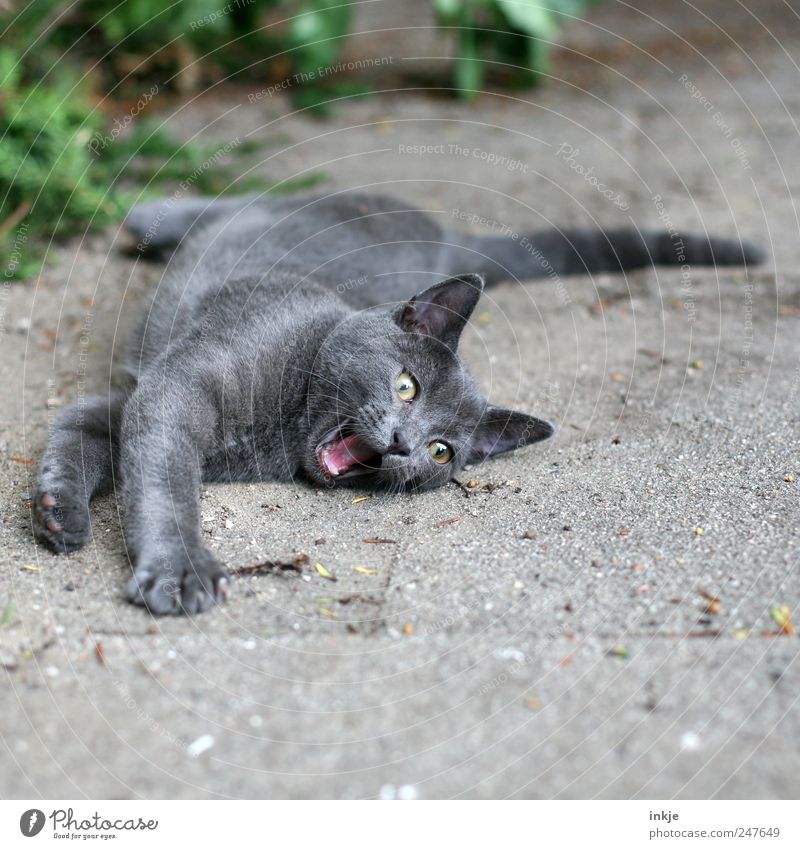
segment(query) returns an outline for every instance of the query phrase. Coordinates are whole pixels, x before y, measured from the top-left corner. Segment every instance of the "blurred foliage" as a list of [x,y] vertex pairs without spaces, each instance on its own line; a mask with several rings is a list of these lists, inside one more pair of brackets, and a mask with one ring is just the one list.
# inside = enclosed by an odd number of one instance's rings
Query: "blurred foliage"
[[[71,7],[66,23],[59,17],[66,4],[35,0],[14,13],[0,17],[4,46],[0,48],[0,247],[5,281],[37,274],[48,238],[84,232],[120,220],[145,189],[144,196],[158,196],[174,190],[212,195],[253,190],[294,190],[315,184],[325,176],[318,173],[272,183],[262,177],[242,177],[242,158],[267,144],[237,140],[227,146],[206,142],[179,143],[140,115],[161,89],[156,83],[141,96],[141,82],[136,82],[137,101],[109,99],[106,85],[116,78],[101,64],[101,72],[85,71],[86,57],[105,49],[102,41],[90,36],[100,31],[106,38],[144,47],[153,38],[163,45],[175,27],[190,26],[201,12],[215,17],[220,8],[218,0],[179,4],[191,9],[191,17],[173,17],[159,23],[164,4],[143,0],[122,4],[93,0]],[[112,122],[104,109],[127,113]],[[236,0],[232,0],[225,20],[233,20]],[[117,87],[116,97],[123,97],[124,87]],[[63,50],[76,42],[66,58]]]
[[32,0],[18,3],[14,13],[0,14],[0,23],[10,26],[6,34],[17,44],[32,44],[46,32],[48,44],[73,55],[97,59],[96,73],[104,75],[107,90],[157,76],[162,84],[187,92],[234,75],[266,82],[295,74],[305,74],[338,61],[351,21],[351,3],[344,0],[178,0],[169,4],[159,0],[82,0],[72,3],[61,0]]
[[[113,91],[157,77],[160,84],[189,92],[233,76],[266,83],[290,77],[302,79],[304,85],[290,87],[308,106],[322,99],[311,91],[353,91],[353,81],[342,84],[313,71],[338,64],[352,21],[354,4],[345,0],[178,0],[169,4],[156,0],[10,0],[12,11],[0,12],[5,42],[18,45],[47,44],[74,57],[97,60],[92,73],[104,76],[103,89]],[[506,68],[501,78],[532,84],[549,71],[549,48],[564,21],[580,15],[600,0],[430,0],[441,26],[452,29],[458,41],[453,87],[468,96],[482,87],[487,66]]]
[[[25,77],[18,55],[4,47],[0,51],[0,245],[4,258],[4,279],[20,279],[37,273],[45,246],[44,238],[80,233],[121,220],[135,201],[171,192],[216,195],[261,190],[290,191],[314,185],[325,176],[319,173],[271,183],[262,176],[242,176],[244,156],[264,149],[265,143],[235,139],[227,144],[200,142],[181,143],[144,121],[116,121],[110,128],[105,114],[97,109],[84,81],[64,67],[44,86]],[[142,98],[132,108],[128,116],[146,100]]]
[[433,0],[438,19],[442,25],[456,28],[458,33],[458,47],[454,75],[454,86],[461,95],[470,98],[482,89],[489,62],[498,63],[510,81],[525,85],[535,84],[541,77],[550,73],[550,44],[558,35],[562,21],[578,16],[598,0]]
[[[180,0],[170,4],[155,0],[8,0],[0,9],[0,29],[5,47],[0,48],[0,245],[6,252],[5,278],[26,276],[36,271],[38,260],[34,246],[37,239],[79,232],[120,220],[134,197],[126,186],[146,186],[156,195],[192,175],[189,191],[213,194],[264,187],[264,180],[234,178],[243,172],[241,157],[253,147],[239,142],[228,154],[237,161],[226,166],[217,144],[176,142],[139,115],[157,93],[194,91],[231,77],[284,87],[301,107],[323,112],[332,100],[370,91],[369,84],[326,72],[339,64],[352,20],[352,4],[344,0]],[[583,12],[594,0],[431,0],[442,25],[453,30],[458,41],[454,88],[468,98],[482,89],[487,67],[506,68],[504,82],[534,83],[548,68],[548,44],[556,35],[563,19]],[[276,188],[293,189],[318,181],[319,174],[302,180],[277,182]],[[122,126],[104,111],[128,112]],[[152,84],[149,95],[140,93]]]

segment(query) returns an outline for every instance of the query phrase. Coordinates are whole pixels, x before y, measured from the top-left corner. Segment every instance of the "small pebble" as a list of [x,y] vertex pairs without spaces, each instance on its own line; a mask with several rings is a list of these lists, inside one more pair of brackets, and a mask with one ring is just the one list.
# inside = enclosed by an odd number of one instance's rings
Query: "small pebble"
[[215,738],[211,735],[207,734],[199,737],[187,746],[187,753],[191,757],[195,759],[213,747],[215,743]]
[[397,786],[390,784],[386,784],[380,787],[379,795],[380,800],[415,800],[418,796],[418,792],[415,786],[411,785],[403,785]]
[[700,748],[701,744],[700,738],[694,731],[688,731],[683,734],[680,739],[680,745],[682,750],[687,751],[694,751]]

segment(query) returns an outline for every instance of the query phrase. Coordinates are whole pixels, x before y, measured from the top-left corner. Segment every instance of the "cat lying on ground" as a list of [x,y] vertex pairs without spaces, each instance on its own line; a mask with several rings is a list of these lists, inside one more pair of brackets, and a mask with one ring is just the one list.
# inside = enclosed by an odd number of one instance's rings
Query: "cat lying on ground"
[[554,427],[537,417],[489,405],[456,353],[459,338],[485,286],[506,279],[624,269],[680,262],[721,265],[759,262],[758,249],[735,241],[686,235],[679,251],[673,234],[587,231],[537,233],[526,240],[450,232],[433,216],[386,197],[345,193],[322,196],[171,200],[134,207],[126,222],[143,249],[169,260],[167,269],[129,347],[129,389],[79,402],[59,415],[44,454],[33,511],[37,534],[59,553],[75,550],[90,537],[89,500],[119,480],[127,514],[127,543],[134,565],[127,598],[157,614],[200,612],[228,596],[226,568],[202,545],[199,498],[201,481],[292,481],[300,475],[319,485],[357,484],[402,492],[441,486],[466,465],[550,437]]

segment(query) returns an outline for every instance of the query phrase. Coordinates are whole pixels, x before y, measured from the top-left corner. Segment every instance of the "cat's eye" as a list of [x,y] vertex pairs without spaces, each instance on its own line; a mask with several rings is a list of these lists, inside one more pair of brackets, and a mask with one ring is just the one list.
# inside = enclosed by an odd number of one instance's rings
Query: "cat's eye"
[[418,391],[418,385],[415,379],[409,374],[404,372],[396,379],[395,388],[398,395],[403,401],[411,401],[416,395]]
[[450,462],[453,459],[454,453],[451,447],[445,443],[440,441],[434,441],[429,446],[429,452],[435,462],[443,465]]

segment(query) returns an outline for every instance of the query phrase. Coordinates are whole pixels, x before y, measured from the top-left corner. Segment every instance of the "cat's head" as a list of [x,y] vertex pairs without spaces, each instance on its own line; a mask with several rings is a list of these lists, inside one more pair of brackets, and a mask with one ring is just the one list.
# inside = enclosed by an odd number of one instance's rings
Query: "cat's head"
[[443,281],[396,308],[367,310],[339,325],[324,342],[313,365],[308,406],[310,431],[302,464],[313,479],[329,484],[349,483],[393,489],[426,489],[441,485],[456,476],[465,465],[548,438],[555,430],[549,423],[529,415],[489,405],[457,354],[459,338],[481,294],[484,282],[478,275],[463,275]]

